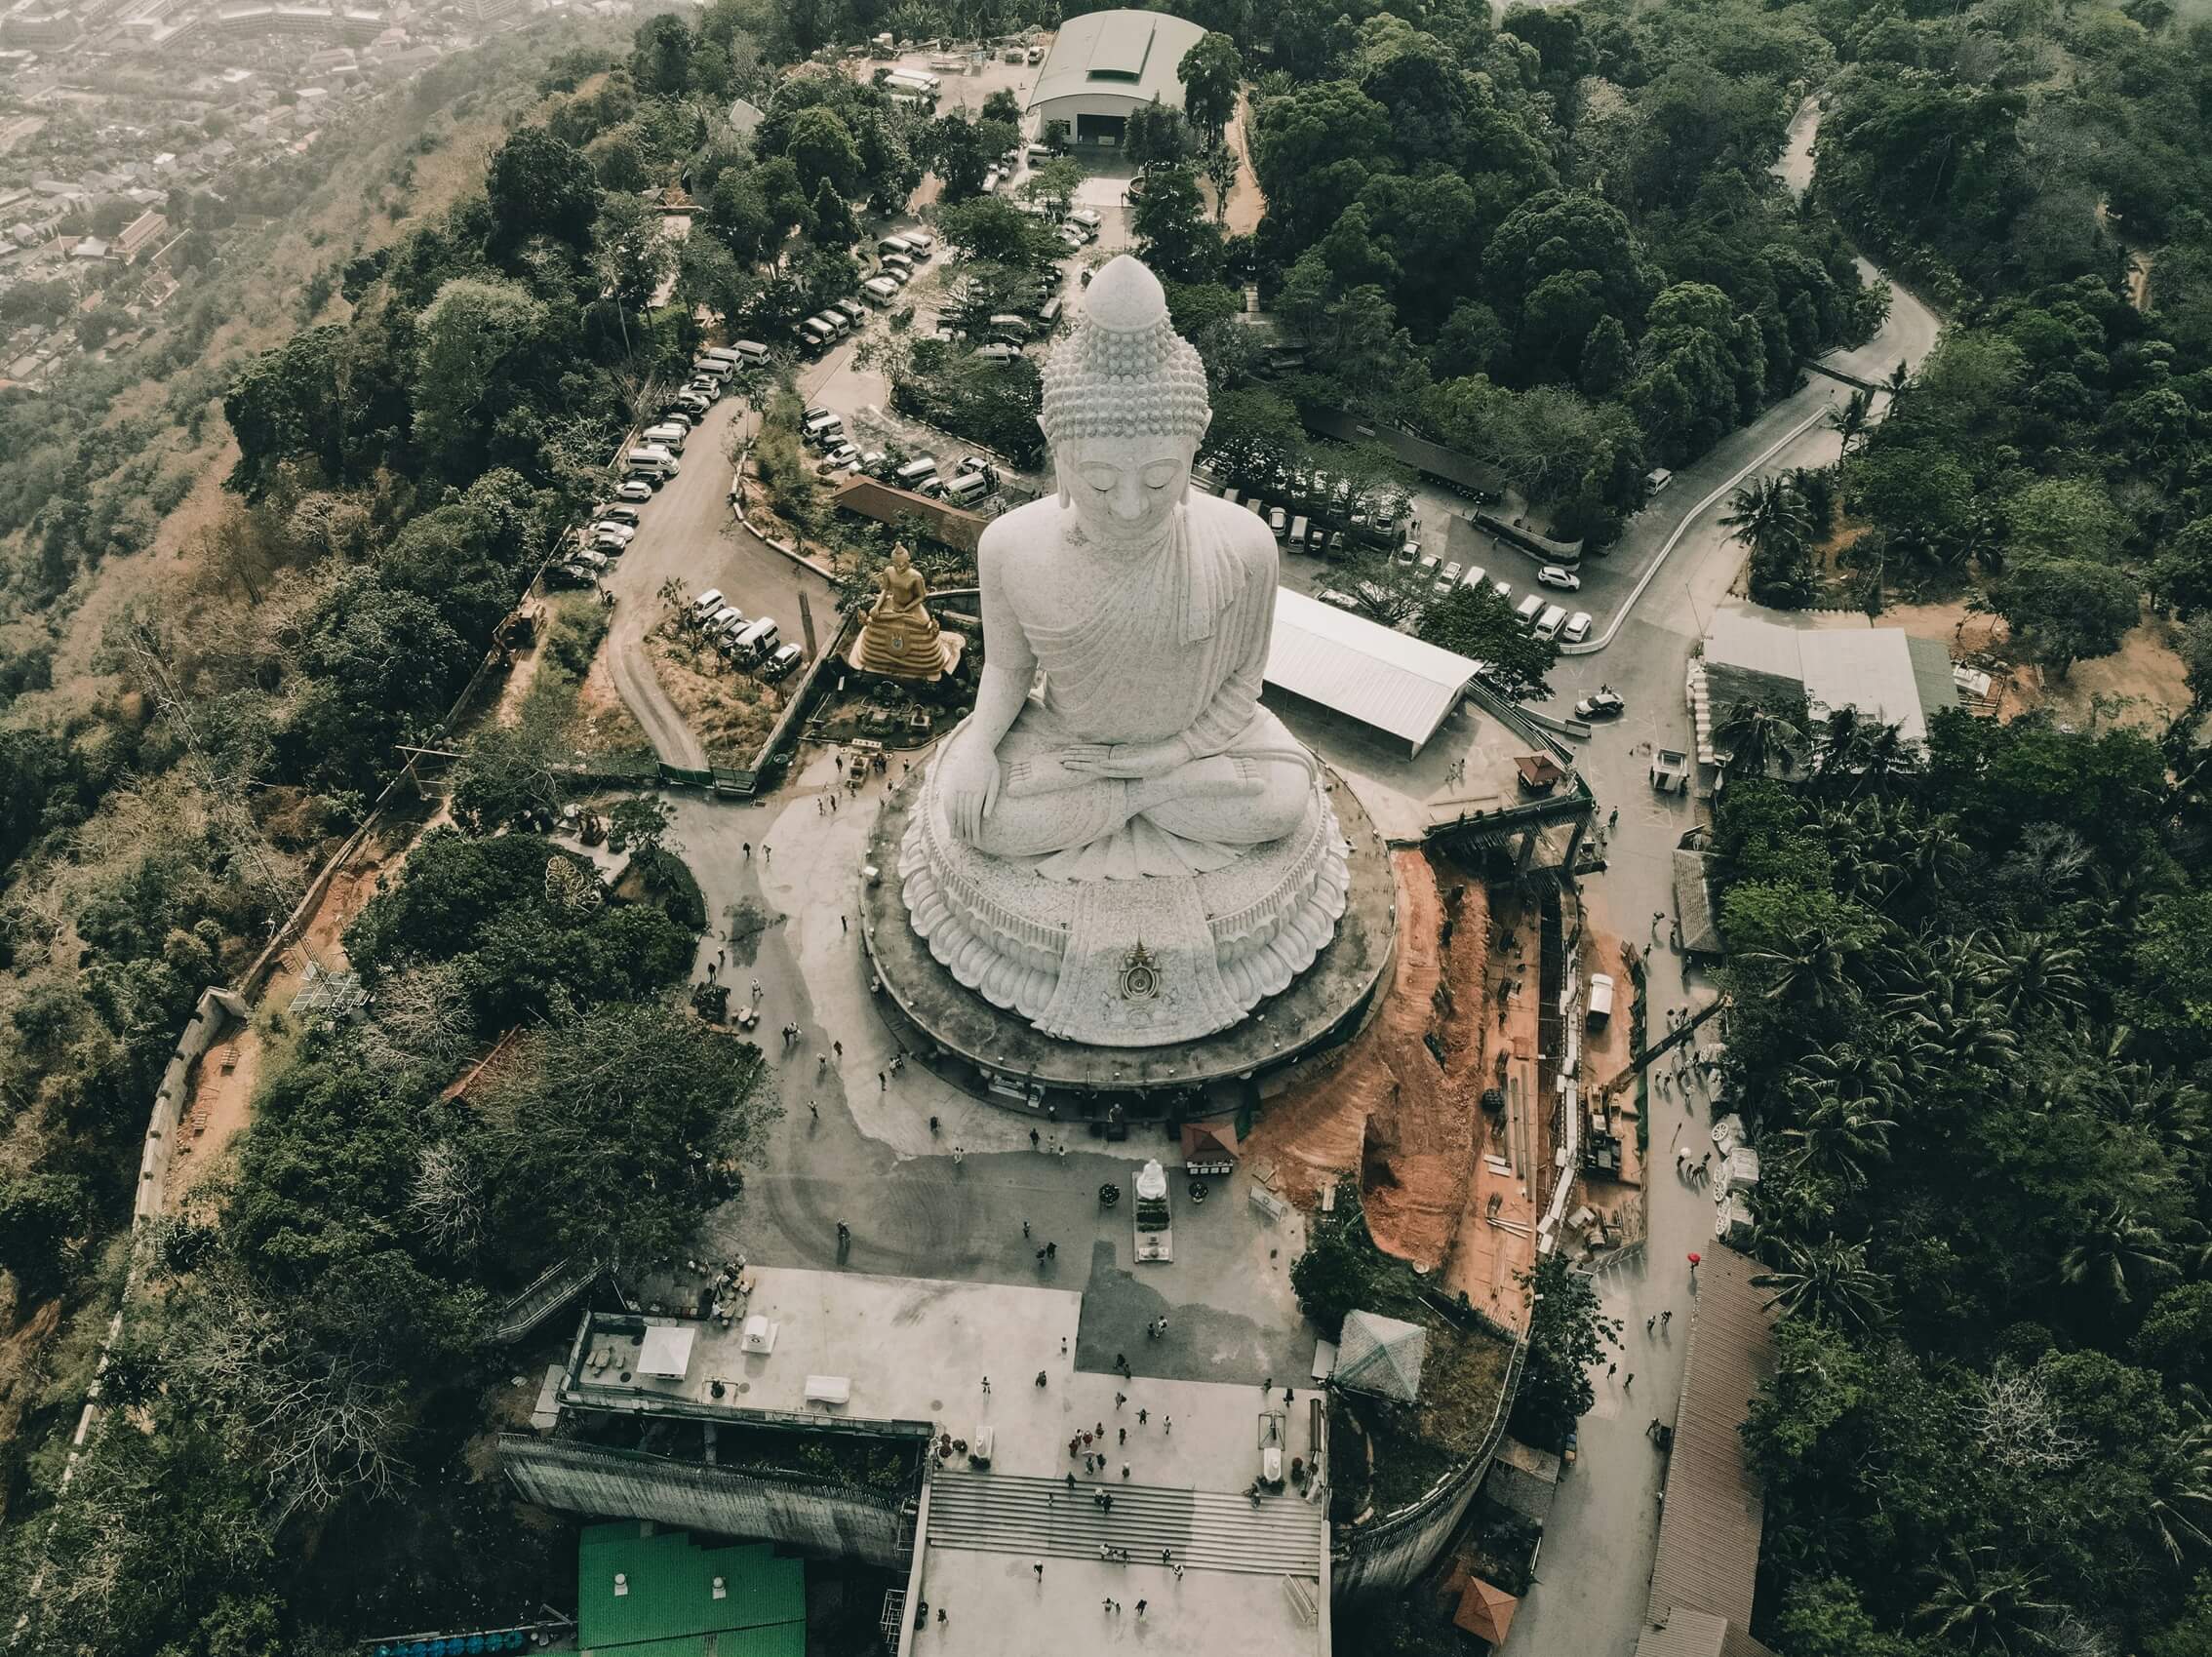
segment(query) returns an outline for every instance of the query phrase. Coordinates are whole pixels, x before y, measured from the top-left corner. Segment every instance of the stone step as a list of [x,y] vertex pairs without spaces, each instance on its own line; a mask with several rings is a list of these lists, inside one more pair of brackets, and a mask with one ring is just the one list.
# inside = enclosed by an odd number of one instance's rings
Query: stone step
[[[1326,1530],[1322,1512],[1292,1495],[1265,1496],[1256,1509],[1244,1494],[1138,1484],[1081,1482],[1071,1491],[1063,1480],[944,1468],[933,1476],[928,1525],[931,1546],[1045,1557],[1098,1558],[1100,1545],[1126,1551],[1129,1563],[1160,1563],[1164,1547],[1173,1561],[1195,1568],[1317,1577]],[[1113,1496],[1111,1511],[1097,1507],[1100,1492]]]

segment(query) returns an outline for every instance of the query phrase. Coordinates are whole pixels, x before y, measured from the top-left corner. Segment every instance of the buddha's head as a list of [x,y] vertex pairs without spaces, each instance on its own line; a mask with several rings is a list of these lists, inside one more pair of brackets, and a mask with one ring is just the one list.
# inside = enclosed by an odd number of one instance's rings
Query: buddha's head
[[1061,500],[1089,534],[1111,541],[1151,540],[1186,497],[1193,458],[1211,417],[1205,373],[1196,351],[1173,332],[1161,284],[1141,262],[1125,255],[1111,261],[1093,280],[1069,335],[1055,348],[1046,370],[1040,423],[1052,453]]
[[890,558],[891,569],[902,573],[910,567],[911,557],[909,549],[904,543],[895,543]]

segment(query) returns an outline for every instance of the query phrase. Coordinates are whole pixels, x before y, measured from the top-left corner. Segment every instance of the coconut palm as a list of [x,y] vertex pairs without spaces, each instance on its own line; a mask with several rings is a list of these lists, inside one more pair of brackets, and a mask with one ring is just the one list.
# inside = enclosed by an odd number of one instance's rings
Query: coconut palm
[[1724,756],[1723,767],[1729,774],[1765,775],[1778,764],[1785,775],[1796,768],[1806,746],[1803,729],[1787,709],[1769,703],[1746,701],[1732,707],[1714,731],[1714,747]]
[[1825,1011],[1840,1006],[1848,998],[1851,950],[1845,940],[1825,928],[1814,927],[1776,946],[1747,950],[1741,959],[1766,968],[1772,976],[1764,993],[1766,1000],[1801,1005],[1811,1011]]
[[2045,934],[2020,933],[2000,940],[1988,952],[1983,993],[2016,1020],[2048,1013],[2063,1018],[2081,1010],[2087,992],[2084,970],[2087,956],[2081,949],[2060,944]]
[[[2185,1545],[2212,1553],[2212,1425],[2191,1408],[2184,1429],[2169,1445],[2151,1447],[2154,1458],[2150,1477],[2153,1494],[2147,1512],[2162,1545],[2176,1564],[2182,1561]],[[2124,1522],[2124,1516],[2114,1514],[2113,1519]]]
[[2171,1246],[2163,1236],[2124,1203],[2115,1201],[2087,1218],[2081,1235],[2060,1259],[2059,1274],[2064,1283],[2108,1295],[2121,1304],[2130,1303],[2136,1290],[2176,1275]]
[[2039,1644],[2040,1628],[2056,1607],[2037,1598],[2042,1583],[2033,1572],[1998,1566],[1995,1549],[1954,1550],[1949,1558],[1930,1568],[1931,1592],[1916,1612],[1915,1622],[1942,1640],[1969,1651],[2011,1653],[2033,1650]]
[[1841,434],[1843,455],[1848,458],[1856,445],[1863,441],[1869,432],[1872,395],[1868,390],[1854,390],[1842,407],[1831,411],[1828,419],[1829,426]]
[[1886,1114],[1905,1099],[1905,1069],[1893,1052],[1853,1042],[1840,1042],[1806,1055],[1797,1066],[1792,1083],[1808,1087],[1815,1097],[1832,1097]]
[[1779,1258],[1775,1268],[1752,1278],[1753,1285],[1773,1290],[1765,1306],[1779,1309],[1783,1316],[1864,1331],[1877,1327],[1887,1318],[1887,1282],[1867,1266],[1865,1243],[1845,1243],[1833,1236],[1805,1244],[1785,1238],[1774,1241],[1773,1251]]
[[1810,1172],[1834,1180],[1848,1191],[1862,1190],[1869,1182],[1869,1167],[1888,1160],[1888,1131],[1896,1125],[1893,1120],[1877,1116],[1864,1106],[1830,1095],[1812,1098],[1810,1109],[1797,1124],[1784,1129],[1780,1137],[1790,1146],[1790,1161]]
[[1757,555],[1778,555],[1803,547],[1813,528],[1802,497],[1784,476],[1768,476],[1754,479],[1735,490],[1728,500],[1728,514],[1720,519],[1721,526],[1731,530]]

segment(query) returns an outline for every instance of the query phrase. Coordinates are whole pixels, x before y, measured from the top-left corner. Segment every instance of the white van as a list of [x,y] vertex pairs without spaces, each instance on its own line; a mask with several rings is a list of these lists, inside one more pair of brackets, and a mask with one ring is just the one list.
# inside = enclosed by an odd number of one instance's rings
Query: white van
[[1523,597],[1516,608],[1516,618],[1523,628],[1532,628],[1540,619],[1546,608],[1546,601],[1541,593],[1529,593]]
[[1299,551],[1306,550],[1310,532],[1309,519],[1304,515],[1298,515],[1292,519],[1288,533],[1288,544],[1291,549]]
[[914,230],[898,233],[908,246],[913,257],[927,262],[933,255],[934,237],[927,232]]
[[734,634],[730,643],[729,649],[733,657],[741,661],[759,661],[770,655],[780,645],[777,626],[772,618],[764,616],[753,621]]
[[802,437],[810,445],[819,446],[826,445],[833,434],[843,432],[843,416],[826,411],[807,418],[800,428]]
[[707,617],[706,626],[709,633],[718,637],[725,637],[744,624],[743,614],[736,607],[723,604]]
[[691,608],[694,618],[703,623],[708,620],[723,607],[725,600],[720,588],[710,588],[699,594]]
[[861,284],[860,290],[862,297],[880,307],[887,307],[896,299],[900,292],[900,285],[887,277],[877,276],[868,279]]
[[1557,637],[1566,618],[1566,613],[1562,606],[1553,605],[1546,608],[1534,630],[1536,639],[1548,641]]
[[987,497],[992,492],[991,481],[979,472],[967,472],[957,476],[946,485],[944,498],[955,506],[967,507]]
[[897,486],[909,490],[917,490],[922,484],[937,476],[936,460],[930,456],[925,456],[908,462],[897,469],[892,480]]
[[879,240],[876,251],[880,256],[895,254],[912,257],[914,253],[913,243],[905,235],[893,233]]
[[664,445],[647,445],[629,449],[624,455],[624,468],[629,474],[663,479],[678,475],[681,466],[676,457]]
[[688,429],[672,422],[665,422],[646,429],[640,436],[646,444],[665,446],[672,454],[680,456],[684,452]]

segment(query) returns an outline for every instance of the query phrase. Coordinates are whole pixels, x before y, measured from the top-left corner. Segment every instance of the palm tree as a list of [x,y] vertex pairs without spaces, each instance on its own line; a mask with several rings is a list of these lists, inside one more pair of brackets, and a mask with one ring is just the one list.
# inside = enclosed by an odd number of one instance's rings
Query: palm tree
[[1866,1331],[1876,1328],[1886,1319],[1888,1284],[1867,1266],[1865,1243],[1845,1243],[1832,1236],[1808,1244],[1781,1239],[1774,1244],[1781,1261],[1776,1268],[1752,1278],[1753,1285],[1773,1290],[1765,1307],[1779,1309],[1783,1316]]
[[1785,708],[1769,703],[1746,701],[1736,704],[1720,722],[1713,736],[1714,747],[1723,755],[1723,769],[1732,775],[1740,771],[1753,776],[1766,775],[1778,760],[1785,775],[1796,768],[1806,744],[1803,730]]
[[1811,532],[1811,522],[1801,496],[1784,476],[1755,478],[1735,491],[1728,500],[1729,514],[1719,521],[1724,528],[1732,529],[1755,555],[1773,554],[1801,547]]
[[1998,1568],[1995,1549],[1955,1550],[1948,1560],[1931,1568],[1932,1590],[1916,1613],[1915,1621],[1943,1640],[1971,1651],[2012,1652],[2033,1649],[2039,1643],[2040,1626],[2056,1607],[2036,1598],[2042,1586],[2039,1577],[2016,1568]]
[[1800,1124],[1783,1130],[1781,1137],[1792,1146],[1791,1159],[1795,1164],[1814,1174],[1832,1178],[1849,1192],[1864,1189],[1869,1182],[1868,1166],[1888,1160],[1887,1132],[1897,1124],[1893,1120],[1877,1117],[1864,1107],[1830,1095],[1818,1097]]
[[2158,1282],[2176,1274],[2170,1245],[2155,1228],[2142,1221],[2133,1209],[2116,1200],[2089,1218],[2085,1231],[2061,1258],[2058,1275],[2067,1284],[2106,1293],[2123,1305],[2131,1301],[2136,1287]]
[[1901,360],[1882,383],[1881,388],[1889,394],[1893,402],[1902,395],[1909,385],[1911,376],[1909,365]]
[[2084,950],[2059,944],[2045,934],[2016,934],[2002,941],[1988,955],[1985,987],[1988,997],[2017,1021],[2046,1012],[2063,1018],[2081,1009],[2087,994]]
[[1846,458],[1851,454],[1854,445],[1865,438],[1870,428],[1871,403],[1872,393],[1863,389],[1852,391],[1844,406],[1831,411],[1828,419],[1829,426],[1840,433],[1842,454]]
[[1813,1011],[1826,1011],[1844,1003],[1850,988],[1849,970],[1851,949],[1845,940],[1825,929],[1814,927],[1783,944],[1745,951],[1742,960],[1769,968],[1772,975],[1764,994],[1765,1000],[1798,1004]]
[[[2156,1458],[2151,1476],[2153,1493],[2148,1512],[2161,1543],[2175,1563],[2181,1563],[2185,1542],[2212,1553],[2212,1537],[2206,1526],[2212,1523],[2212,1425],[2186,1404],[2187,1425],[2171,1445],[2152,1449]],[[2124,1521],[2124,1516],[2114,1514],[2114,1521]]]

